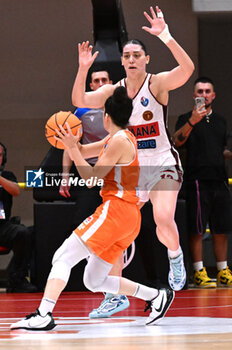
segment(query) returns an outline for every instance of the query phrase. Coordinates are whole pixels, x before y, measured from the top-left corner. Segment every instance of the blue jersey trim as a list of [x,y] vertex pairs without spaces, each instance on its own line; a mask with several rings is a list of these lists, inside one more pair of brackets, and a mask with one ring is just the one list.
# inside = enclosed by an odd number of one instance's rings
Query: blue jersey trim
[[90,108],[77,108],[74,113],[75,116],[76,114],[77,118],[81,119],[81,118],[84,114],[90,110],[92,109]]

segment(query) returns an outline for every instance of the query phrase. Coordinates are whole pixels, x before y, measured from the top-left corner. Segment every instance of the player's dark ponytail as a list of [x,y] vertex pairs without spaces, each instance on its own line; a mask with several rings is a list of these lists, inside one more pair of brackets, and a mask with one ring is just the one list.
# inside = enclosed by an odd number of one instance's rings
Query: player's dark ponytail
[[127,125],[132,112],[133,107],[132,103],[132,99],[129,98],[125,87],[120,86],[116,88],[112,96],[111,96],[106,100],[105,105],[105,113],[109,114],[115,124],[120,127],[125,128],[126,128]]

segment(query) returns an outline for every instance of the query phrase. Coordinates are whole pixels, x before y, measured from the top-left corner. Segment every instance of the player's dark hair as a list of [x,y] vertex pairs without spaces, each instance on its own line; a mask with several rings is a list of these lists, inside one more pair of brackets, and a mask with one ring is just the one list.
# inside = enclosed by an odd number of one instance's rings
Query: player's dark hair
[[213,87],[214,90],[214,83],[212,79],[206,76],[202,76],[200,77],[199,77],[196,79],[194,83],[194,87],[197,85],[195,84],[202,83],[210,83]]
[[3,155],[2,162],[1,166],[4,166],[6,164],[7,160],[7,149],[4,144],[0,142],[0,146],[2,147],[3,151]]
[[141,46],[142,50],[144,50],[145,54],[146,55],[147,55],[147,51],[146,47],[143,42],[137,39],[131,39],[133,40],[129,40],[125,42],[124,41],[122,48],[124,49],[125,46],[129,44],[132,44]]
[[105,103],[105,113],[107,113],[112,119],[115,124],[120,127],[125,128],[126,128],[127,125],[132,112],[133,107],[132,103],[132,99],[129,98],[127,94],[126,88],[122,86],[115,88],[113,95],[108,98]]

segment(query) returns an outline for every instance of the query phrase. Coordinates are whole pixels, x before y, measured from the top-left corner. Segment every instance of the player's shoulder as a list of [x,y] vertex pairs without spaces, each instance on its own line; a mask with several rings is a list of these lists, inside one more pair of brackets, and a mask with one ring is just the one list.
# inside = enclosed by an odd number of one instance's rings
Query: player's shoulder
[[128,144],[128,140],[130,141],[134,141],[135,143],[136,139],[135,136],[128,130],[126,129],[121,130],[121,131],[114,135],[113,139],[115,140],[114,143],[115,144],[119,147],[123,146],[124,144]]
[[91,112],[91,109],[89,108],[83,108],[77,107],[73,114],[79,119],[80,119],[86,115],[90,110]]
[[155,74],[156,73],[150,73],[150,80],[153,81],[158,81],[162,79],[162,78],[167,76],[169,73],[168,71],[164,71],[160,72]]
[[102,86],[97,90],[97,92],[100,91],[106,92],[107,94],[111,93],[109,94],[113,94],[113,93],[116,87],[116,84],[112,85],[113,84],[106,84]]
[[164,72],[155,74],[148,73],[146,78],[148,79],[149,85],[150,88],[153,93],[158,91],[160,90],[161,82],[162,84],[162,80],[163,74],[166,72]]
[[157,79],[158,78],[159,78],[160,73],[157,74],[153,73],[147,73],[147,74],[149,77],[150,81],[153,81]]

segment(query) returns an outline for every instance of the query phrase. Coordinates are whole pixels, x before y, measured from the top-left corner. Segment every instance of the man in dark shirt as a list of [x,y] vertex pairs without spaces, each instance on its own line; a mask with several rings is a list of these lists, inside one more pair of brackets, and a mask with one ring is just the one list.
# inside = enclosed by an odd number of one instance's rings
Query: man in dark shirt
[[8,269],[8,285],[7,292],[34,292],[37,290],[35,286],[30,283],[27,279],[31,249],[30,231],[22,224],[14,223],[11,220],[12,196],[19,196],[20,190],[15,175],[10,171],[5,171],[4,168],[7,158],[7,151],[5,146],[0,141],[0,245],[12,250],[14,254],[10,262]]
[[[199,107],[195,106],[191,112],[180,116],[176,124],[176,131],[174,135],[174,140],[177,147],[184,146],[186,149],[186,159],[184,179],[184,187],[186,195],[187,214],[190,249],[193,263],[194,273],[194,282],[195,286],[206,288],[213,288],[217,286],[232,286],[232,274],[227,265],[227,234],[232,232],[232,208],[231,197],[228,185],[228,180],[225,167],[225,158],[232,159],[232,152],[226,149],[227,135],[227,130],[226,121],[223,117],[212,110],[212,103],[216,96],[212,80],[206,77],[201,77],[196,80],[194,84],[194,98],[200,97],[204,98],[203,104]],[[217,275],[217,284],[208,277],[206,270],[203,266],[202,243],[202,237],[205,232],[207,223],[208,223],[212,234],[214,251],[217,263],[218,274]]]

